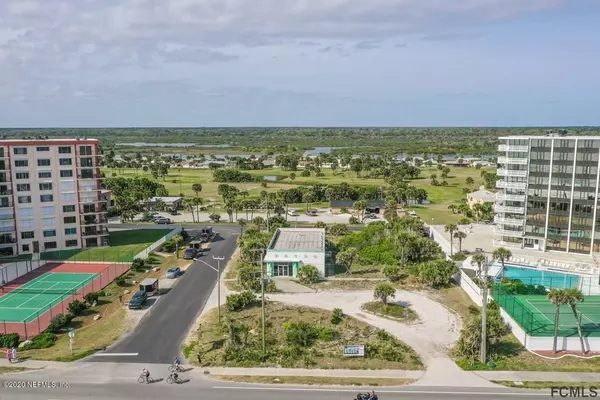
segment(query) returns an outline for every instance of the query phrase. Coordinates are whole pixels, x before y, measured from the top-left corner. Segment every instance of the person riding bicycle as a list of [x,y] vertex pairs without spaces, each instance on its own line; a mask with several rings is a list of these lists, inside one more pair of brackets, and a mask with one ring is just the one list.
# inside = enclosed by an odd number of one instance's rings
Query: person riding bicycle
[[174,366],[178,369],[180,368],[181,364],[181,363],[178,357],[175,357],[173,363]]
[[150,376],[150,374],[148,370],[144,368],[143,368],[141,376],[142,375],[145,379],[147,381],[148,381]]
[[174,373],[170,373],[172,374],[170,375],[174,382],[178,382],[178,374],[176,372],[172,372]]

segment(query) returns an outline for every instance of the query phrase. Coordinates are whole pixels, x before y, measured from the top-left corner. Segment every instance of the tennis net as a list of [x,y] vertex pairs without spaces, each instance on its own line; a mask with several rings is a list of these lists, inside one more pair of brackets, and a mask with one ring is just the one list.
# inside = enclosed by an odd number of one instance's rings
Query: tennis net
[[66,295],[73,295],[83,287],[79,285],[76,287],[65,289],[28,289],[16,288],[12,290],[9,288],[5,288],[5,294],[43,294]]

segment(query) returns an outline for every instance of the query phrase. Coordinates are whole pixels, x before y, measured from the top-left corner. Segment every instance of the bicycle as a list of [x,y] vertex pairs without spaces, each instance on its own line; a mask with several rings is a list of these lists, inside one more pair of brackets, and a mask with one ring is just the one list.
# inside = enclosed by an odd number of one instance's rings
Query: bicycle
[[178,377],[176,378],[172,376],[174,375],[170,375],[167,379],[167,383],[171,384],[174,383],[178,383],[176,384],[182,383],[182,380]]
[[168,367],[169,372],[183,372],[183,368],[179,365],[178,365],[173,364]]
[[149,377],[143,374],[141,374],[138,378],[138,383],[149,383],[150,381]]

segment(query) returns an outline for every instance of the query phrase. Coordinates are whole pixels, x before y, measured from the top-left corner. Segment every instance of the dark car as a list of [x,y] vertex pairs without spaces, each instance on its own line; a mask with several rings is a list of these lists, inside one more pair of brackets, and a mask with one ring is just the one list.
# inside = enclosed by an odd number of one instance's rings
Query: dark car
[[148,296],[146,292],[144,291],[137,291],[131,299],[129,303],[129,309],[141,309],[144,304],[146,303]]
[[197,250],[193,248],[187,248],[184,253],[183,258],[187,260],[194,259],[198,254]]

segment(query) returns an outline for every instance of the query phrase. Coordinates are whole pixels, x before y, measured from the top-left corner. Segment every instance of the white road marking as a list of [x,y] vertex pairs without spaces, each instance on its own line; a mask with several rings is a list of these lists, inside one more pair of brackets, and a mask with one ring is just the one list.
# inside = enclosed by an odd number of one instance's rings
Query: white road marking
[[140,354],[138,353],[97,353],[93,355],[96,356],[136,356]]

